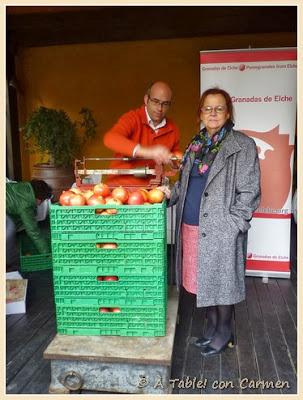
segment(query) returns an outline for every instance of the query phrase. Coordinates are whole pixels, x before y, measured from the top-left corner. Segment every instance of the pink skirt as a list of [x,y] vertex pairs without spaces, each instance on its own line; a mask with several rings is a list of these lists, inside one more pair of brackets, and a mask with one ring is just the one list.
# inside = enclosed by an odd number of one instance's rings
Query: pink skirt
[[183,252],[182,269],[182,284],[185,289],[189,292],[195,294],[197,293],[197,275],[198,253],[198,235],[199,227],[182,223],[182,248]]

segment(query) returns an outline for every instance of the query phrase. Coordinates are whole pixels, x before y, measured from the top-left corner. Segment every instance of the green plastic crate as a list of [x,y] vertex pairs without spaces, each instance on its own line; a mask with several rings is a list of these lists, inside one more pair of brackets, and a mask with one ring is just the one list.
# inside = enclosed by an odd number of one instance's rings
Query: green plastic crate
[[120,312],[101,312],[101,306],[63,306],[56,304],[57,331],[61,334],[78,335],[106,335],[129,336],[165,336],[166,328],[166,306],[161,306],[148,307],[144,306],[124,306],[120,307]]
[[127,296],[123,297],[119,295],[114,295],[112,294],[108,297],[103,296],[99,298],[86,298],[80,297],[80,298],[61,296],[55,294],[55,303],[58,305],[72,306],[73,305],[83,305],[84,302],[86,306],[87,305],[97,305],[101,304],[105,307],[111,307],[116,305],[123,306],[161,306],[166,303],[166,299],[167,291],[160,298],[148,297],[139,297]]
[[110,231],[106,232],[102,231],[98,232],[99,231],[85,233],[80,231],[80,227],[78,232],[69,232],[65,233],[55,232],[52,231],[52,240],[69,241],[97,241],[106,240],[110,241],[115,240],[148,240],[159,239],[159,233],[153,232],[136,232]]
[[[50,208],[50,215],[52,239],[57,240],[88,240],[111,239],[138,239],[141,234],[141,239],[162,239],[166,238],[166,201],[158,204],[142,205],[137,206],[131,205],[120,205],[116,206],[110,205],[86,206],[68,206],[52,205]],[[117,213],[109,215],[103,215],[99,213],[106,209],[116,209]]]
[[88,274],[86,273],[93,274],[96,276],[103,275],[135,275],[162,276],[166,271],[167,265],[166,258],[164,258],[164,264],[162,265],[147,266],[137,265],[132,266],[124,265],[107,265],[102,266],[90,265],[88,266],[86,265],[68,266],[54,263],[53,267],[53,271],[54,275],[66,275],[68,274],[73,275]]
[[113,249],[103,248],[98,247],[107,241],[95,242],[75,242],[52,241],[52,256],[54,265],[74,266],[81,265],[89,266],[93,265],[98,266],[137,266],[139,264],[144,267],[160,266],[163,270],[166,265],[164,264],[167,245],[165,239],[147,240],[136,241],[124,240],[116,241],[117,248]]
[[163,305],[166,299],[167,285],[166,273],[161,276],[152,277],[150,276],[125,276],[121,275],[116,277],[117,281],[113,281],[99,280],[104,278],[103,276],[89,275],[54,275],[53,283],[56,302],[60,298],[65,301],[68,298],[70,304],[87,304],[88,299],[92,299],[88,303],[98,305],[106,301],[107,305],[119,302],[119,304],[127,304],[127,299],[137,299],[138,303],[144,305],[144,299],[151,300],[158,300],[157,304]]
[[108,327],[104,328],[78,328],[64,327],[57,324],[57,332],[60,334],[73,336],[74,335],[79,336],[83,335],[88,336],[108,336],[106,335],[115,336],[119,336],[132,337],[130,336],[139,337],[161,337],[166,335],[166,327],[159,323],[159,328],[151,329],[143,329],[145,328],[136,329],[136,327],[122,328],[116,329]]
[[[18,238],[20,253],[20,268],[21,272],[30,272],[44,270],[52,269],[52,253],[39,254],[35,246],[29,237],[25,233],[21,233]],[[49,240],[49,234],[43,233],[45,237]]]

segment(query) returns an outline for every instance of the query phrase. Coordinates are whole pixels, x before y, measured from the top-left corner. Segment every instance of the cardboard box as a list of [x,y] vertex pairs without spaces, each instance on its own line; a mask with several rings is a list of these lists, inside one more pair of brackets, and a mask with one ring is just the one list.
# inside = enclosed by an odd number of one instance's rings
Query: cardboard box
[[22,277],[17,271],[6,273],[6,315],[15,314],[26,313],[26,299],[28,279],[22,279]]

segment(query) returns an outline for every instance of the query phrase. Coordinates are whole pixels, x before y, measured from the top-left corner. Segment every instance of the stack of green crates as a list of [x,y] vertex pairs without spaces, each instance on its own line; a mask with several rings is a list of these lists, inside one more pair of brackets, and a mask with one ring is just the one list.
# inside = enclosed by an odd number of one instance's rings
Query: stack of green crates
[[[20,272],[31,272],[50,269],[52,268],[52,257],[51,253],[46,253],[40,254],[31,239],[27,235],[25,231],[23,231],[18,234],[18,239],[20,255]],[[50,237],[49,232],[42,231],[43,236],[50,242]]]
[[[164,201],[160,204],[140,205],[117,205],[115,214],[100,214],[107,208],[113,209],[113,205],[63,207],[59,205],[52,205],[50,210],[54,289],[58,333],[72,335],[109,335],[132,336],[166,336],[167,280],[166,206]],[[104,243],[114,243],[117,248],[103,248]]]

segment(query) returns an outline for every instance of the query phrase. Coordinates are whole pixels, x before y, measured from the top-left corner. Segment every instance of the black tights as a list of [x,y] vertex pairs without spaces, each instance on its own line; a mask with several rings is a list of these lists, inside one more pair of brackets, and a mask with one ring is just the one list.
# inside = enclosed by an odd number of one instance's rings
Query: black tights
[[208,338],[212,338],[210,345],[214,348],[217,349],[221,348],[231,337],[231,323],[233,311],[233,305],[220,305],[218,306],[211,306],[207,308],[207,325],[204,337]]
[[207,323],[205,332],[204,337],[207,338],[211,338],[214,334],[216,330],[217,322],[217,306],[208,306],[207,309],[206,313]]

